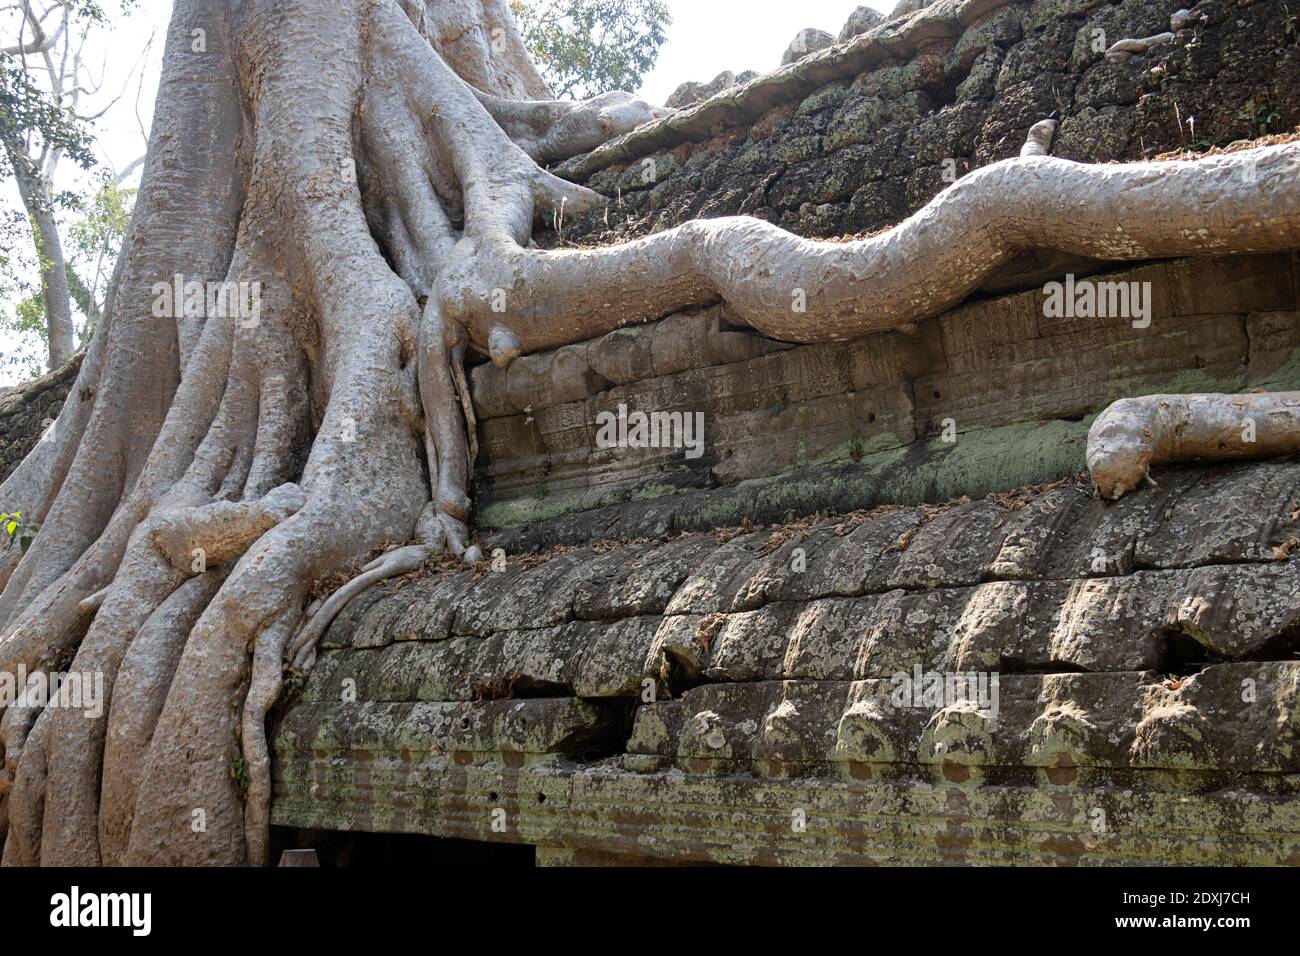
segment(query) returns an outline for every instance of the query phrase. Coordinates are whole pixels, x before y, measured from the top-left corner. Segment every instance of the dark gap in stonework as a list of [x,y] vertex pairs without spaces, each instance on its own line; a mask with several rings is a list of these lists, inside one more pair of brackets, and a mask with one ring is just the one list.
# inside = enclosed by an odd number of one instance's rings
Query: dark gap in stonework
[[1180,630],[1170,629],[1156,634],[1150,639],[1154,642],[1149,656],[1152,661],[1152,668],[1160,673],[1181,676],[1190,676],[1213,664],[1226,662],[1228,658],[1213,652],[1194,637]]
[[271,827],[272,860],[278,859],[286,849],[315,849],[320,868],[375,868],[442,867],[476,869],[529,868],[535,866],[535,847],[527,845],[438,838],[424,835],[350,832]]
[[631,736],[639,699],[627,698],[580,698],[587,704],[601,711],[602,717],[599,728],[587,735],[567,741],[555,749],[567,757],[580,759],[586,762],[594,762],[619,756],[625,753]]
[[1251,661],[1294,661],[1300,658],[1300,622],[1289,626],[1262,644],[1249,655]]
[[661,681],[668,699],[678,699],[688,691],[709,682],[704,674],[690,665],[675,651],[669,649],[664,652],[664,662],[661,674]]
[[1012,656],[1002,655],[999,660],[999,673],[1008,675],[1039,674],[1090,673],[1089,669],[1076,663],[1063,661],[1050,661],[1040,664],[1029,665],[1023,658]]

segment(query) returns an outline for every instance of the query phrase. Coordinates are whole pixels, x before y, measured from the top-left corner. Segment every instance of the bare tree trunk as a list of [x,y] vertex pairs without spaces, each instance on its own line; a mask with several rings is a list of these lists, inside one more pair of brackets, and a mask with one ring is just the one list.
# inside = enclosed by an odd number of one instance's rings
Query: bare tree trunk
[[[1033,154],[971,174],[891,233],[855,243],[813,243],[747,218],[697,223],[609,249],[548,252],[528,247],[536,217],[593,208],[602,197],[546,173],[532,157],[564,158],[657,114],[628,96],[565,104],[550,102],[499,0],[176,0],[140,198],[102,322],[53,439],[0,487],[0,503],[41,517],[41,531],[0,594],[0,672],[73,670],[102,676],[111,701],[103,716],[27,702],[0,717],[0,829],[9,826],[4,861],[67,864],[264,864],[271,790],[264,722],[286,666],[309,666],[316,637],[356,587],[412,569],[438,549],[473,558],[468,487],[474,444],[462,358],[472,346],[504,365],[523,352],[563,344],[703,301],[724,299],[759,330],[796,341],[832,341],[911,324],[966,295],[1018,249],[1047,247],[1117,258],[1296,248],[1300,243],[1300,145],[1283,146],[1188,164],[1087,167]],[[319,581],[363,568],[361,581],[319,606],[310,597]]]
[[66,263],[48,186],[21,146],[12,135],[5,135],[3,139],[10,164],[13,169],[21,198],[31,223],[39,261],[48,346],[48,357],[51,370],[62,367],[71,357],[75,349],[75,335],[71,312],[71,300],[66,273]]

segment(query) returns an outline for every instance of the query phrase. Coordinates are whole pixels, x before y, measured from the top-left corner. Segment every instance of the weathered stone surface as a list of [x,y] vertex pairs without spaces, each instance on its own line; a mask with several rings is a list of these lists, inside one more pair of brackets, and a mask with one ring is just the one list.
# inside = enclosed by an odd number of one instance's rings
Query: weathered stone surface
[[[749,863],[1300,863],[1300,666],[1296,662],[1300,585],[1294,548],[1295,461],[1169,469],[1160,484],[1108,505],[1074,484],[936,508],[896,509],[775,529],[605,545],[507,565],[472,582],[466,571],[372,589],[336,620],[316,670],[275,731],[276,821],[282,825],[429,833],[473,840],[523,840],[569,859]],[[460,636],[416,625],[425,608],[433,621],[466,621]],[[793,812],[803,813],[810,836],[784,841]],[[503,834],[483,822],[498,807],[511,823]],[[1090,825],[1099,809],[1108,821],[1102,832]],[[1177,826],[1180,840],[1154,839]]]
[[375,754],[406,749],[445,754],[548,754],[581,752],[607,733],[609,721],[607,712],[577,699],[490,701],[473,704],[364,702],[356,704],[300,707],[283,723],[280,739],[287,745],[315,751],[342,750]]
[[604,619],[621,617],[630,614],[662,614],[687,576],[717,547],[710,538],[696,537],[652,549],[616,549],[609,551],[606,559],[586,565],[588,576],[577,584],[574,603],[575,615],[582,619]]
[[864,6],[858,6],[849,17],[840,32],[836,42],[844,42],[880,24],[885,19],[883,15],[870,7]]
[[733,610],[753,609],[771,601],[805,600],[826,596],[857,596],[881,588],[895,565],[899,552],[894,546],[907,534],[919,526],[921,512],[911,509],[897,509],[874,515],[860,524],[832,520],[794,535],[755,565],[738,592],[732,606]]
[[1300,466],[1289,461],[1169,469],[1159,484],[1114,503],[1101,502],[1086,485],[1068,485],[933,508],[899,508],[775,529],[756,528],[720,542],[712,533],[562,551],[546,559],[508,560],[501,571],[462,572],[377,587],[354,601],[327,632],[322,663],[306,688],[310,699],[336,699],[347,676],[378,699],[470,699],[484,688],[528,687],[595,697],[637,697],[647,680],[663,681],[675,667],[691,680],[736,681],[806,679],[840,681],[881,678],[912,668],[1017,672],[1159,670],[1226,660],[1265,660],[1287,655],[1296,644],[1300,589],[1293,552],[1300,537]]
[[[1263,386],[1273,389],[1300,387],[1300,326],[1291,289],[1300,282],[1295,256],[1279,255],[1157,263],[1096,277],[1148,289],[1152,324],[1136,330],[1129,319],[1049,318],[1041,288],[975,301],[921,325],[915,334],[877,335],[839,346],[785,346],[727,327],[723,309],[681,314],[587,344],[592,380],[607,383],[581,401],[553,404],[557,392],[533,391],[528,410],[491,417],[490,408],[506,409],[490,385],[501,373],[475,375],[490,396],[480,401],[482,462],[477,481],[480,526],[515,529],[500,542],[509,550],[588,540],[578,531],[584,521],[598,528],[628,520],[615,534],[632,537],[739,522],[862,508],[881,503],[912,504],[1062,478],[1082,469],[1082,444],[1090,418],[1120,396],[1167,391],[1234,391]],[[704,415],[703,455],[688,459],[683,448],[597,448],[598,417],[622,409],[646,412],[679,411]],[[567,516],[604,509],[573,521]],[[1217,311],[1185,315],[1193,307]]]
[[640,697],[648,685],[653,686],[659,675],[659,668],[652,664],[652,656],[662,619],[654,616],[625,618],[610,625],[591,624],[592,635],[587,641],[587,648],[581,654],[573,682],[573,692],[577,697],[592,698]]
[[[1300,77],[1300,53],[1288,39],[1287,15],[1279,4],[1208,0],[1196,4],[1197,24],[1129,63],[1110,62],[1092,43],[1097,29],[1112,41],[1169,31],[1171,4],[1147,0],[1049,0],[970,0],[929,4],[925,9],[885,21],[830,47],[633,132],[561,167],[562,171],[620,199],[607,223],[603,214],[567,224],[564,238],[589,241],[662,229],[699,215],[754,214],[805,234],[831,236],[889,227],[921,206],[943,187],[942,161],[951,159],[958,174],[1017,153],[1031,124],[1059,109],[1063,115],[1054,154],[1084,161],[1134,160],[1185,147],[1190,139],[1221,146],[1268,132],[1287,132],[1300,122],[1300,108],[1289,94]],[[677,171],[619,194],[616,183],[644,157],[671,153],[678,156]],[[836,198],[815,197],[810,186],[834,181]],[[1179,125],[1187,116],[1196,116],[1195,138]],[[868,145],[867,156],[839,155],[855,145]]]
[[736,538],[719,547],[687,577],[665,609],[667,615],[692,613],[705,614],[724,612],[731,608],[740,581],[744,580],[748,568],[755,559],[754,551],[762,544],[763,536],[756,533]]
[[[895,709],[874,683],[803,682],[714,685],[640,709],[621,759],[598,756],[614,743],[608,712],[576,700],[499,701],[473,704],[358,704],[343,708],[301,705],[287,716],[276,739],[274,821],[285,826],[423,833],[473,840],[520,842],[550,849],[573,864],[594,853],[605,863],[631,859],[759,865],[862,864],[1132,865],[1142,863],[1293,865],[1300,861],[1300,802],[1285,773],[1274,776],[1279,787],[1250,790],[1236,776],[1216,777],[1218,768],[1247,767],[1256,787],[1276,769],[1296,769],[1297,665],[1222,665],[1177,683],[1141,674],[1066,675],[1007,678],[998,719],[989,722],[970,710]],[[1239,688],[1247,679],[1262,691],[1257,707],[1240,703]]]
[[[761,773],[763,762],[777,761],[810,777],[851,756],[856,762],[912,765],[906,772],[962,783],[967,779],[950,765],[1008,770],[1018,767],[1086,767],[1125,770],[1295,772],[1300,765],[1300,730],[1288,720],[1295,708],[1296,664],[1223,665],[1177,681],[1141,673],[1002,675],[995,708],[938,704],[918,706],[891,680],[859,682],[799,681],[709,685],[689,691],[682,699],[640,707],[628,747],[630,753],[658,755],[691,772],[714,772],[718,761],[730,770],[739,762],[751,764]],[[862,730],[851,725],[866,719],[883,724],[891,744],[872,750],[861,746]],[[1244,680],[1252,681],[1259,698],[1244,703],[1238,690]],[[1066,734],[1061,725],[1069,713],[1072,729]]]
[[785,66],[793,63],[818,50],[823,49],[835,43],[835,37],[824,31],[814,28],[805,28],[799,32],[791,42],[782,56],[781,65]]
[[[752,866],[867,865],[1296,865],[1300,855],[1295,798],[1289,795],[1253,795],[1230,789],[1188,793],[1103,787],[1070,789],[995,785],[979,788],[951,783],[706,776],[677,772],[637,773],[600,763],[577,768],[532,761],[517,769],[495,762],[452,768],[446,758],[388,756],[369,763],[369,786],[333,776],[327,759],[283,753],[275,765],[273,820],[278,825],[425,834],[480,841],[531,844],[573,862],[623,860]],[[506,809],[506,832],[492,830],[493,809]],[[1099,832],[1092,824],[1100,811],[1111,824]],[[806,828],[795,830],[796,811],[802,811]]]
[[[316,669],[274,726],[275,822],[289,826],[404,832],[532,844],[543,863],[593,863],[1300,864],[1300,463],[1292,459],[1158,469],[1150,486],[1110,504],[1078,478],[1089,418],[1116,397],[1144,392],[1300,388],[1300,254],[1191,260],[1124,267],[1037,252],[1017,258],[974,299],[910,331],[830,346],[790,346],[733,326],[724,307],[704,308],[470,375],[482,449],[475,489],[485,546],[505,550],[505,566],[387,583],[357,598],[331,626]],[[657,230],[689,216],[748,212],[813,235],[890,226],[940,190],[947,159],[959,174],[1017,151],[1031,122],[1061,110],[1057,155],[1099,161],[1131,159],[1182,144],[1174,102],[1217,144],[1261,132],[1239,104],[1270,96],[1288,126],[1300,64],[1293,43],[1260,44],[1287,31],[1274,4],[1203,0],[1172,41],[1108,61],[1089,39],[1100,28],[1113,40],[1167,31],[1171,7],[1153,0],[944,0],[914,5],[770,75],[745,80],[617,140],[560,170],[621,198],[607,220],[569,223],[565,241],[603,241]],[[706,454],[595,447],[596,417],[620,407],[705,413]],[[1151,319],[1049,317],[1041,286],[1066,274],[1136,283],[1150,295]]]
[[759,75],[752,71],[745,71],[738,75],[728,71],[724,71],[707,83],[695,82],[682,83],[667,99],[664,105],[670,108],[678,109],[690,106],[710,98],[739,84],[745,84]]
[[[12,386],[0,389],[0,481],[4,480],[21,463],[56,420],[69,396],[84,357],[84,352],[78,352],[65,366],[20,386]],[[80,396],[74,396],[75,401],[85,400]]]

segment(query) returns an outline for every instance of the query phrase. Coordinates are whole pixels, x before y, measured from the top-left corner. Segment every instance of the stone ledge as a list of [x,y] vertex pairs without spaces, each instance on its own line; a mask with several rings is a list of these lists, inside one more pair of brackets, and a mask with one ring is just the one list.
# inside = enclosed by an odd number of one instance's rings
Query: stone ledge
[[[1108,273],[1103,280],[1150,284],[1152,327],[1134,330],[1129,320],[1048,318],[1040,289],[973,301],[925,323],[912,335],[885,333],[838,345],[787,346],[730,328],[721,309],[684,314],[515,362],[508,372],[482,365],[472,372],[481,454],[475,481],[478,527],[495,528],[508,549],[590,540],[590,526],[606,521],[618,529],[609,536],[637,537],[734,523],[780,521],[784,516],[940,500],[1064,478],[1081,470],[1089,418],[1119,397],[1157,392],[1300,388],[1300,323],[1296,314],[1297,256],[1275,255],[1161,262]],[[682,449],[598,448],[597,421],[622,407],[632,411],[702,413],[705,425],[704,455],[687,460]],[[938,440],[945,428],[955,429],[956,443]]]
[[[650,859],[665,863],[1300,864],[1300,640],[1300,464],[1290,460],[1162,470],[1159,484],[1108,504],[1072,482],[941,507],[891,508],[842,518],[657,541],[610,543],[509,560],[503,572],[454,571],[376,587],[348,606],[327,633],[318,667],[272,730],[277,825],[411,833],[536,845],[544,863],[611,863]],[[896,674],[997,675],[996,713],[961,700],[895,702]],[[809,823],[803,833],[791,829],[792,813]]]
[[939,0],[905,17],[891,19],[851,39],[807,55],[799,61],[720,92],[702,102],[642,126],[556,168],[557,174],[581,183],[600,170],[685,143],[707,139],[720,127],[731,127],[755,120],[773,108],[802,99],[820,88],[893,61],[905,60],[936,40],[956,41],[975,21],[1015,0]]
[[[1102,787],[1080,789],[829,780],[771,780],[739,777],[701,778],[674,771],[638,775],[607,765],[579,767],[559,761],[513,769],[500,763],[459,766],[451,759],[407,752],[378,754],[354,765],[342,755],[276,754],[273,823],[282,826],[418,834],[554,848],[561,862],[585,862],[589,853],[606,861],[668,861],[741,865],[1300,865],[1300,802],[1292,796],[1270,796],[1235,788],[1199,793],[1168,792]],[[807,828],[795,832],[798,810]],[[503,820],[504,833],[493,829],[494,818]],[[349,771],[364,764],[364,778]]]
[[[712,616],[713,635],[697,655],[696,670],[726,673],[736,647],[782,668],[822,644],[817,670],[732,671],[729,679],[884,676],[862,669],[860,641],[870,636],[881,655],[914,663],[994,667],[1002,657],[1042,668],[1054,661],[1084,670],[1124,670],[1161,666],[1159,636],[1177,633],[1194,638],[1207,654],[1232,659],[1281,652],[1300,612],[1295,547],[1300,535],[1300,464],[1290,460],[1158,471],[1161,484],[1107,504],[1081,483],[935,508],[898,508],[774,528],[558,550],[547,556],[507,559],[501,571],[444,573],[372,589],[345,608],[323,638],[324,654],[307,695],[338,666],[359,677],[360,659],[347,666],[345,650],[374,652],[393,645],[428,645],[393,652],[424,657],[423,672],[398,664],[392,674],[401,679],[459,675],[458,700],[468,693],[473,674],[570,687],[588,659],[612,670],[626,669],[618,684],[634,687],[663,663],[645,649],[673,638],[670,632]],[[922,610],[928,625],[908,635],[897,624]],[[616,641],[606,634],[617,621],[627,625]]]

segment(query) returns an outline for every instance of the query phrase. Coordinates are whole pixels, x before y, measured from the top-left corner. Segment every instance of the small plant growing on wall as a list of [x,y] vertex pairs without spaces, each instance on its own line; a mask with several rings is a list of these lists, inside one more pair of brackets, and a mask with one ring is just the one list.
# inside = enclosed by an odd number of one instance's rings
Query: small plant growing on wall
[[7,547],[13,547],[16,543],[23,553],[26,553],[39,529],[39,525],[32,523],[25,523],[21,512],[14,512],[10,513],[0,513],[0,522],[7,540]]

